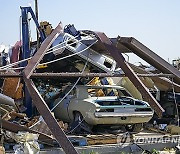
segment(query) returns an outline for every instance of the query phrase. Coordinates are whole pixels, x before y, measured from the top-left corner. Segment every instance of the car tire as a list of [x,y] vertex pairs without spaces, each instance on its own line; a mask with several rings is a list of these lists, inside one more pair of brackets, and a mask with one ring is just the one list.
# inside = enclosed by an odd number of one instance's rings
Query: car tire
[[70,131],[72,131],[74,133],[80,134],[87,133],[91,133],[91,128],[89,124],[85,121],[81,113],[77,111],[75,111],[74,114],[74,118],[72,124],[71,122]]
[[137,132],[137,133],[141,131],[142,131],[143,127],[143,123],[139,123],[137,124],[126,125],[125,128],[125,129],[130,132]]

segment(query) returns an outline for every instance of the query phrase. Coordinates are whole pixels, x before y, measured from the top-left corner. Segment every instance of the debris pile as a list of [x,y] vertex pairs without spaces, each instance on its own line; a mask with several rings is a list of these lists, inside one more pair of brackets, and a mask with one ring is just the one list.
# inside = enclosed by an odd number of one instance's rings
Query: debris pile
[[[49,22],[44,22],[38,23],[31,8],[29,7],[22,7],[22,41],[18,41],[13,47],[0,46],[0,82],[1,86],[0,101],[1,127],[1,143],[16,143],[13,146],[15,153],[38,153],[40,150],[40,145],[53,146],[60,145],[66,153],[75,153],[77,152],[73,146],[74,140],[82,140],[82,145],[88,145],[88,142],[96,144],[98,141],[90,140],[89,134],[108,133],[115,134],[127,132],[141,132],[148,122],[152,127],[162,131],[166,131],[172,134],[180,135],[179,125],[180,101],[180,74],[178,61],[174,61],[173,65],[168,63],[144,45],[134,38],[123,37],[109,38],[103,33],[84,30],[80,31],[76,29],[74,25],[68,25],[64,27],[60,23],[54,30]],[[30,13],[38,28],[40,36],[37,41],[31,42],[29,38],[28,20],[26,13]],[[124,55],[131,52],[134,53],[149,63],[150,67],[142,64],[136,66],[125,60]],[[88,140],[76,137],[68,137],[69,134],[86,136]],[[113,140],[102,142],[105,143],[114,143],[117,138],[113,136]],[[4,147],[11,149],[9,145]],[[38,40],[40,44],[40,48],[38,45]]]

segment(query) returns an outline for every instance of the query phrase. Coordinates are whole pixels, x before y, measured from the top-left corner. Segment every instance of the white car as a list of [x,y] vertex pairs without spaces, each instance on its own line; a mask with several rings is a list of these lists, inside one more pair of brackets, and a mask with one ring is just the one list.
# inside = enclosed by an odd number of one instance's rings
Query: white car
[[[82,121],[91,126],[98,125],[126,125],[141,124],[149,121],[152,117],[154,112],[148,103],[144,101],[139,100],[132,98],[128,92],[123,88],[119,86],[115,86],[103,85],[99,86],[83,85],[77,85],[65,99],[61,102],[63,96],[55,101],[54,105],[59,104],[54,110],[56,118],[58,118],[66,122],[70,123],[77,120]],[[64,90],[64,95],[71,89],[71,85]]]

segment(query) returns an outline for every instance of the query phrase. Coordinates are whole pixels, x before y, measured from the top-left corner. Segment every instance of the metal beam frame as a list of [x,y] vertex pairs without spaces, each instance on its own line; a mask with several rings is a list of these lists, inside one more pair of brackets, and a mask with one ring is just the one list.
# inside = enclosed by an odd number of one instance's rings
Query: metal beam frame
[[46,39],[42,44],[38,51],[35,54],[31,59],[28,64],[24,70],[25,77],[26,76],[29,80],[29,78],[32,74],[36,67],[42,59],[44,57],[45,53],[50,46],[51,46],[53,42],[62,31],[62,27],[61,22],[53,31]]
[[140,42],[134,38],[132,37],[119,37],[118,42],[122,43],[123,45],[129,49],[135,54],[153,66],[162,72],[165,73],[173,74],[175,76],[174,81],[179,84],[180,84],[180,71],[178,70],[173,66],[167,62],[162,58],[155,53]]
[[38,51],[35,54],[29,62],[25,69],[24,70],[23,74],[19,73],[12,74],[4,73],[0,73],[0,76],[9,77],[23,77],[25,83],[32,98],[33,102],[44,119],[57,141],[62,147],[65,152],[74,154],[77,153],[77,152],[70,141],[69,140],[66,135],[60,127],[56,120],[52,115],[46,103],[40,95],[31,78],[44,77],[48,78],[61,77],[88,77],[86,76],[92,77],[96,76],[103,77],[122,77],[127,76],[131,81],[137,88],[142,95],[144,99],[145,100],[150,103],[151,106],[155,111],[159,117],[161,117],[164,110],[144,85],[140,79],[139,80],[138,76],[146,76],[150,77],[165,76],[177,77],[177,76],[176,72],[171,71],[169,72],[173,74],[135,74],[131,67],[129,65],[125,60],[125,59],[121,53],[104,33],[95,33],[101,45],[105,48],[106,52],[110,54],[116,61],[121,68],[122,68],[125,73],[126,74],[108,73],[33,73],[33,72],[36,68],[36,67],[42,59],[45,53],[62,30],[62,28],[60,24],[56,27],[56,28],[48,37],[42,44]]
[[24,77],[24,80],[28,89],[29,92],[32,98],[32,100],[38,111],[42,116],[48,127],[53,134],[59,144],[63,149],[65,153],[70,154],[77,154],[77,152],[76,150],[70,141],[67,137],[63,130],[62,130],[54,116],[52,114],[49,108],[46,103],[43,99],[41,95],[39,93],[37,89],[31,79],[27,79],[25,75]]
[[76,150],[66,135],[57,122],[57,121],[53,116],[49,108],[38,91],[33,82],[31,79],[29,79],[33,73],[33,72],[43,57],[48,48],[50,47],[53,42],[58,36],[62,31],[62,27],[60,23],[46,39],[42,44],[38,51],[35,54],[31,59],[28,64],[25,68],[23,72],[23,78],[25,83],[32,98],[34,104],[48,126],[50,130],[53,134],[59,144],[63,149],[65,153],[77,154],[77,152]]
[[[146,71],[142,68],[136,66],[130,63],[129,62],[130,67],[137,73],[139,74],[137,74],[140,78],[140,76],[145,77],[142,75],[146,74],[146,77],[150,77],[155,84],[155,85],[159,83],[165,86],[173,88],[174,87],[175,92],[180,92],[180,85],[177,84],[170,80],[173,79],[174,79],[174,75],[172,74],[168,74],[170,75],[166,74],[163,74],[161,73],[159,74],[160,76],[156,76],[157,75],[151,76],[154,74],[150,74],[152,73]],[[161,76],[162,75],[160,74],[165,75],[168,75],[166,76]],[[167,77],[167,78],[160,78],[162,77]],[[168,78],[169,78],[169,80],[167,79]]]
[[137,88],[140,93],[141,93],[144,100],[148,102],[155,111],[158,116],[161,117],[164,111],[164,110],[153,96],[148,90],[139,78],[134,72],[125,60],[125,59],[122,54],[113,44],[110,40],[104,33],[97,32],[95,33],[99,40],[104,46],[106,50],[106,52],[110,53],[112,57],[116,60],[117,64],[120,66],[123,71],[131,81]]
[[[155,111],[160,118],[164,110],[148,90],[139,78],[138,76],[143,76],[154,77],[162,75],[160,74],[135,74],[133,70],[125,60],[122,54],[119,50],[104,33],[95,33],[98,39],[100,44],[105,48],[106,52],[110,54],[116,61],[126,74],[106,73],[33,73],[39,63],[42,59],[45,53],[50,46],[57,37],[62,31],[62,27],[60,23],[46,39],[43,33],[39,28],[39,25],[31,8],[27,7],[28,8],[22,8],[23,21],[27,20],[27,16],[28,12],[30,12],[34,20],[37,27],[40,31],[42,38],[40,38],[44,41],[39,49],[32,58],[29,62],[25,69],[24,68],[23,74],[19,73],[14,74],[2,73],[0,75],[2,77],[23,77],[25,83],[32,98],[34,104],[46,123],[56,139],[66,153],[77,154],[77,151],[69,140],[66,135],[57,122],[57,121],[52,115],[52,113],[35,86],[31,78],[44,77],[50,78],[59,77],[92,77],[96,76],[103,77],[116,77],[114,76],[122,77],[127,76],[131,81],[137,88],[142,95],[145,100],[150,103],[151,106]],[[175,77],[175,81],[180,82],[180,72],[175,69],[169,64],[142,44],[136,40],[130,39],[131,40],[124,39],[120,39],[121,43],[122,43],[129,49],[133,49],[137,55],[144,59],[151,64],[163,72],[171,74],[166,74],[162,76],[168,76]],[[28,129],[24,129],[18,125],[14,125],[6,121],[2,123],[3,128],[10,130],[15,132],[21,130],[25,130],[31,132],[35,132]],[[28,23],[25,24],[22,30],[24,32],[23,39],[26,43],[22,49],[28,49],[26,55],[23,54],[24,58],[28,58],[29,52],[29,44],[27,44],[28,36]],[[14,128],[7,128],[10,126],[14,126]],[[43,136],[44,138],[49,137]]]
[[[34,73],[30,76],[31,80],[33,78],[51,78],[68,77],[127,77],[126,74],[122,73],[124,74],[114,73],[88,73],[72,72],[63,72],[59,73]],[[155,74],[146,72],[142,74],[140,73],[135,74],[140,77],[148,77],[152,78],[157,77],[167,77],[174,78],[174,75],[170,74]],[[23,77],[22,73],[0,73],[0,77]]]

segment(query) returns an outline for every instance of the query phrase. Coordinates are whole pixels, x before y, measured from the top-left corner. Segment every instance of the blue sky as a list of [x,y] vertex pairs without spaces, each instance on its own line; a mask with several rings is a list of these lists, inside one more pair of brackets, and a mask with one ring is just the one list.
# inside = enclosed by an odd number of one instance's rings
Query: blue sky
[[[39,17],[40,21],[46,20],[50,22],[55,27],[61,20],[64,25],[69,24],[74,24],[77,29],[88,29],[96,31],[102,31],[106,33],[109,37],[126,36],[133,36],[166,60],[170,59],[170,63],[172,59],[180,57],[180,0],[111,0],[93,0],[89,1],[85,0],[74,0],[70,1],[64,0],[53,0],[49,1],[39,0]],[[19,26],[20,6],[28,6],[30,3],[34,9],[34,0],[1,0],[0,11],[1,9],[0,17],[1,21],[0,30],[0,44],[2,43],[7,45],[10,44],[14,45],[16,41],[19,40]],[[134,61],[134,62],[139,60],[134,57],[132,59],[130,56],[130,60]],[[32,35],[34,34],[32,29]]]

